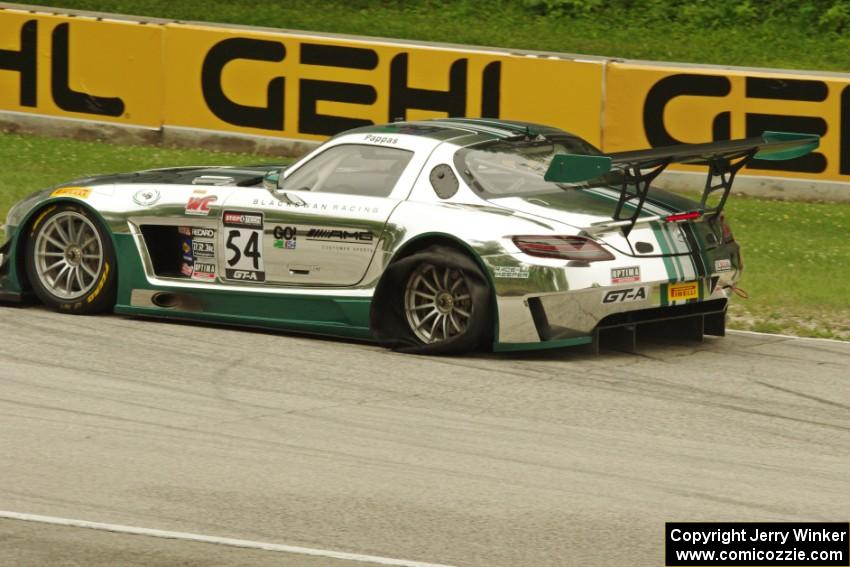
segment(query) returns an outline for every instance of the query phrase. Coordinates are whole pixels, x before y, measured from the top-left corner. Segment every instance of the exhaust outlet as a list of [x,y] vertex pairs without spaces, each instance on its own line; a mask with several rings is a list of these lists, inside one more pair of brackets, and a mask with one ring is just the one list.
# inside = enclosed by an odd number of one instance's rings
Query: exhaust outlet
[[181,304],[180,298],[177,294],[166,292],[155,293],[151,298],[151,302],[158,307],[170,309],[176,308]]

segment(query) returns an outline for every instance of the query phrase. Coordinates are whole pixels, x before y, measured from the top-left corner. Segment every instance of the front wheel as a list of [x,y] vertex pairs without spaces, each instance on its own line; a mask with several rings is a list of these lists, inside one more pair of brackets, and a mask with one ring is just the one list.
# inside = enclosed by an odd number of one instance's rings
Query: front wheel
[[93,314],[111,310],[114,306],[116,282],[116,268],[115,253],[109,236],[92,214],[82,207],[64,204],[54,206],[43,211],[34,222],[27,242],[26,265],[27,274],[35,294],[45,305],[59,311],[80,314]]

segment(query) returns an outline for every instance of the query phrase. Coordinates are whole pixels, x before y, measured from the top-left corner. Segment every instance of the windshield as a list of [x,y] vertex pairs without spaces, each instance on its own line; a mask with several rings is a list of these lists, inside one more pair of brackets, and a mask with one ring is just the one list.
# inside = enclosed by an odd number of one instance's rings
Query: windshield
[[552,183],[544,181],[544,176],[554,156],[560,154],[600,155],[600,151],[587,142],[578,137],[562,137],[523,141],[496,141],[461,149],[455,155],[455,164],[458,171],[462,172],[470,186],[487,198],[492,198],[529,195],[555,192],[569,188],[596,186],[606,186],[616,182],[617,174],[610,174],[587,182],[575,184]]

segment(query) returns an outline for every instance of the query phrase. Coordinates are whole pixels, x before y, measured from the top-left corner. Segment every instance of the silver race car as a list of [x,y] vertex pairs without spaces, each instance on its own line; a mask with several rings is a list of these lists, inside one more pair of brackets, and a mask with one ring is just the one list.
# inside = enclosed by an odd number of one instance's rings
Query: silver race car
[[[337,135],[289,167],[183,167],[83,178],[33,194],[13,207],[6,222],[7,240],[0,250],[0,300],[21,301],[32,296],[53,309],[71,314],[118,313],[132,315],[216,322],[374,340],[406,352],[445,353],[484,348],[505,351],[597,344],[601,333],[614,329],[632,342],[635,327],[645,324],[695,338],[724,334],[726,303],[741,275],[741,254],[722,213],[736,173],[753,159],[791,159],[808,153],[819,144],[818,136],[768,132],[757,138],[605,154],[578,137],[552,127],[498,120],[447,119],[369,126]],[[651,181],[671,163],[698,164],[706,173],[705,189],[699,201],[651,188]]]

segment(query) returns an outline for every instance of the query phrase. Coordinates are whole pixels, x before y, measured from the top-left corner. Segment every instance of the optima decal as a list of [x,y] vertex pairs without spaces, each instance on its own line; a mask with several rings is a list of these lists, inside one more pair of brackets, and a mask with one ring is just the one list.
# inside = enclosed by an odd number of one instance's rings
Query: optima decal
[[616,268],[611,268],[611,284],[633,283],[641,281],[640,270],[640,266],[632,266],[634,267]]
[[194,279],[203,280],[208,280],[215,278],[216,265],[209,263],[195,263],[193,272],[191,277]]

